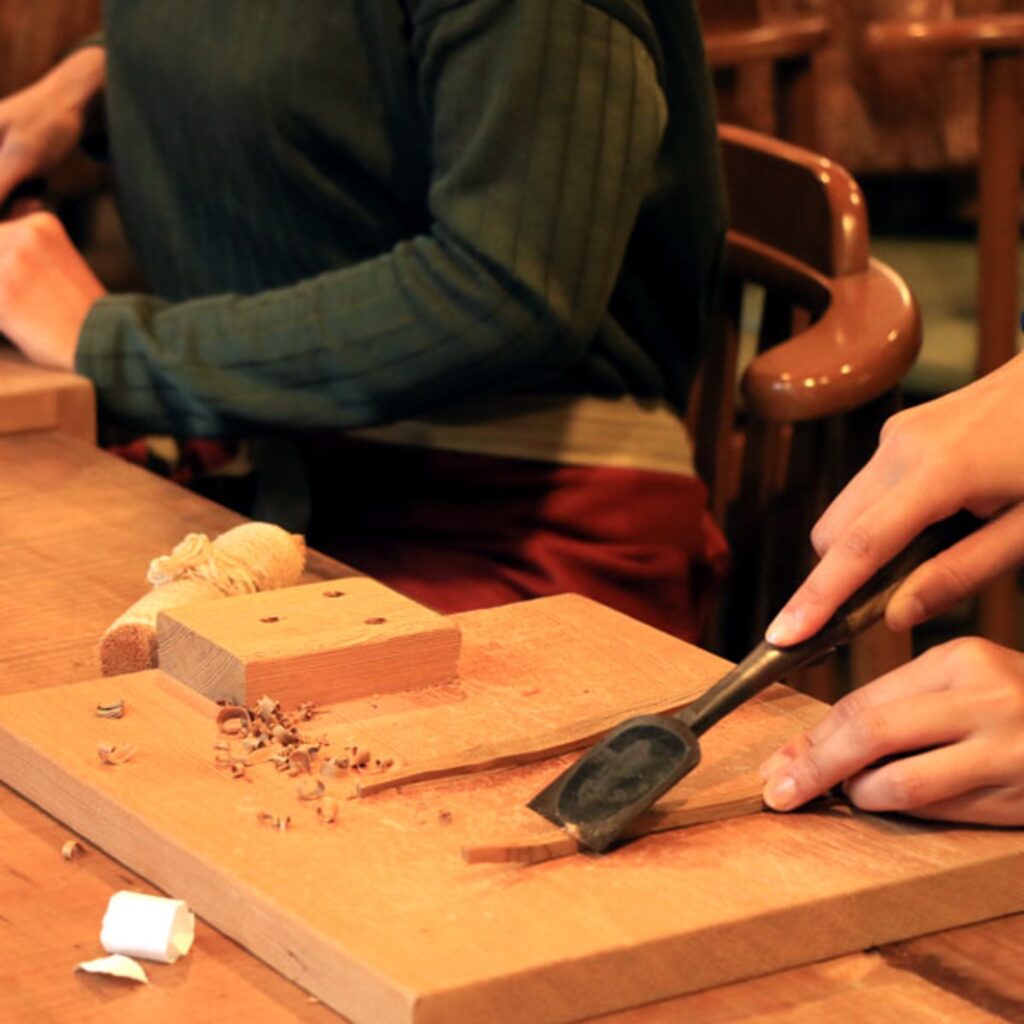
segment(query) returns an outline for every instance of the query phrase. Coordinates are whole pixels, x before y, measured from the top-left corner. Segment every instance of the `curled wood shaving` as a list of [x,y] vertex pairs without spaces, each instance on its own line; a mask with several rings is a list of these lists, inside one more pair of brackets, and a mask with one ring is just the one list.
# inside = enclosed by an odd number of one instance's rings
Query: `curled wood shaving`
[[68,840],[61,846],[61,856],[66,860],[71,861],[76,857],[82,855],[85,851],[83,845],[77,840]]
[[301,783],[296,790],[299,801],[311,801],[321,799],[326,791],[325,783],[319,779]]
[[131,759],[137,751],[136,747],[130,744],[118,745],[103,741],[98,744],[97,753],[103,764],[116,765],[124,763]]
[[272,719],[275,713],[279,711],[280,703],[274,700],[267,695],[263,695],[257,702],[254,709],[256,715],[265,722],[269,723]]
[[312,761],[307,751],[303,749],[296,749],[289,752],[288,757],[290,774],[296,775],[304,772],[309,774],[312,770]]
[[334,823],[337,819],[339,811],[339,805],[336,799],[331,798],[324,801],[316,807],[316,811],[317,817],[326,823]]
[[217,715],[216,722],[222,734],[247,736],[251,729],[252,719],[249,711],[245,707],[230,705],[221,708]]
[[123,717],[125,710],[125,702],[123,698],[120,698],[115,701],[108,703],[102,703],[97,705],[95,709],[95,715],[98,717],[116,719]]
[[261,811],[257,813],[258,821],[262,824],[270,826],[281,832],[286,831],[290,828],[291,820],[289,816],[279,816],[266,811]]
[[348,770],[349,766],[349,759],[342,757],[333,757],[325,760],[321,763],[320,770],[320,774],[327,778],[334,778],[339,776]]

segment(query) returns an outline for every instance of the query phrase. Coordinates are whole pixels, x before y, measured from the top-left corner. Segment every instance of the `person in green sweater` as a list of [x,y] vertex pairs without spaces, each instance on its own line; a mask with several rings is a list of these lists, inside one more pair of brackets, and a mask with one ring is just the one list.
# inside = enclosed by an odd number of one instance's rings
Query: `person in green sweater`
[[107,0],[102,35],[81,45],[39,82],[0,102],[0,197],[51,167],[80,142],[87,107],[101,99],[119,207],[150,293],[107,295],[52,216],[39,212],[0,224],[0,330],[38,364],[76,369],[95,383],[103,418],[134,431],[196,438],[268,437],[285,440],[297,466],[264,467],[268,492],[308,489],[310,541],[446,612],[565,590],[579,590],[680,635],[696,636],[724,548],[706,513],[682,418],[718,285],[725,226],[712,105],[697,16],[687,0],[370,0],[207,4],[191,0]]

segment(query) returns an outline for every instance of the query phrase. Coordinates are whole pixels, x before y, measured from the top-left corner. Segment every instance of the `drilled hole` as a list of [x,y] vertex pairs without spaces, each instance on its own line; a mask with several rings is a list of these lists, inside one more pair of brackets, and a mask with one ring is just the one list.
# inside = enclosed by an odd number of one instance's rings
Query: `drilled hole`
[[260,618],[261,623],[275,623],[279,621],[279,616],[270,615],[272,616],[265,616]]
[[323,592],[323,596],[330,598],[337,598],[343,596],[345,592],[338,590],[328,590],[330,591]]
[[365,620],[366,624],[376,625],[386,623],[386,618],[377,616],[379,617],[371,617]]

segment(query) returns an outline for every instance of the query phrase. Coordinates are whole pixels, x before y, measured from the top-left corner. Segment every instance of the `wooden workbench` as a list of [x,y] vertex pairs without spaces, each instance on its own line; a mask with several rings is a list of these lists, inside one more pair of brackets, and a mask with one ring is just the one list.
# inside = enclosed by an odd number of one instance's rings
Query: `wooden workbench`
[[[193,529],[216,533],[238,522],[232,513],[58,433],[39,431],[0,439],[0,693],[54,686],[97,675],[95,643],[104,626],[137,596],[148,560]],[[73,963],[99,954],[97,931],[109,894],[117,888],[150,889],[145,881],[95,849],[69,864],[58,854],[69,830],[4,788],[0,790],[0,1021],[107,1021],[113,1016],[160,1021],[327,1021],[339,1018],[224,937],[200,923],[195,952],[174,967],[152,966],[147,989],[72,973]],[[783,1021],[1024,1020],[1024,914],[1014,916],[713,990],[604,1018],[616,1024],[650,1024],[679,1020],[728,1022],[752,1019]],[[313,578],[330,578],[345,572],[336,562],[314,554],[309,567]]]

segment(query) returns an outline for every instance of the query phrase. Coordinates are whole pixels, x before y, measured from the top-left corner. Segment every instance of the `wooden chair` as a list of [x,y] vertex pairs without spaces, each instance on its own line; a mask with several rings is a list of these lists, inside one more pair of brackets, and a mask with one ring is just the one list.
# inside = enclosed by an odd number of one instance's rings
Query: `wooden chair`
[[770,135],[780,135],[806,142],[816,138],[816,105],[814,95],[815,57],[828,39],[828,24],[826,18],[816,15],[797,17],[774,17],[764,11],[764,0],[699,0],[698,5],[702,21],[706,54],[714,77],[719,104],[725,119]]
[[[906,54],[940,54],[975,53],[980,56],[978,195],[978,272],[977,291],[978,342],[975,369],[976,377],[988,373],[1016,354],[1019,310],[1018,278],[1021,203],[1022,111],[1020,96],[1024,80],[1024,14],[995,14],[944,20],[875,22],[867,28],[867,49],[879,59],[896,58]],[[1010,573],[993,583],[980,595],[978,613],[980,633],[1001,644],[1012,645],[1018,640],[1017,592],[1015,574]]]
[[[746,129],[722,125],[719,130],[730,209],[727,249],[727,277],[716,341],[696,387],[691,416],[699,470],[710,488],[713,514],[724,527],[733,549],[732,576],[722,603],[714,647],[730,657],[743,656],[761,634],[771,616],[815,560],[808,539],[811,525],[830,499],[874,449],[882,420],[896,408],[895,391],[921,346],[917,305],[903,281],[889,268],[869,257],[867,212],[860,189],[848,173],[822,156]],[[853,675],[858,681],[909,658],[909,641],[884,631],[858,645]],[[744,316],[750,317],[749,293],[756,286],[763,296],[752,361],[740,368]],[[827,681],[818,692],[832,700],[837,696],[835,681]]]

